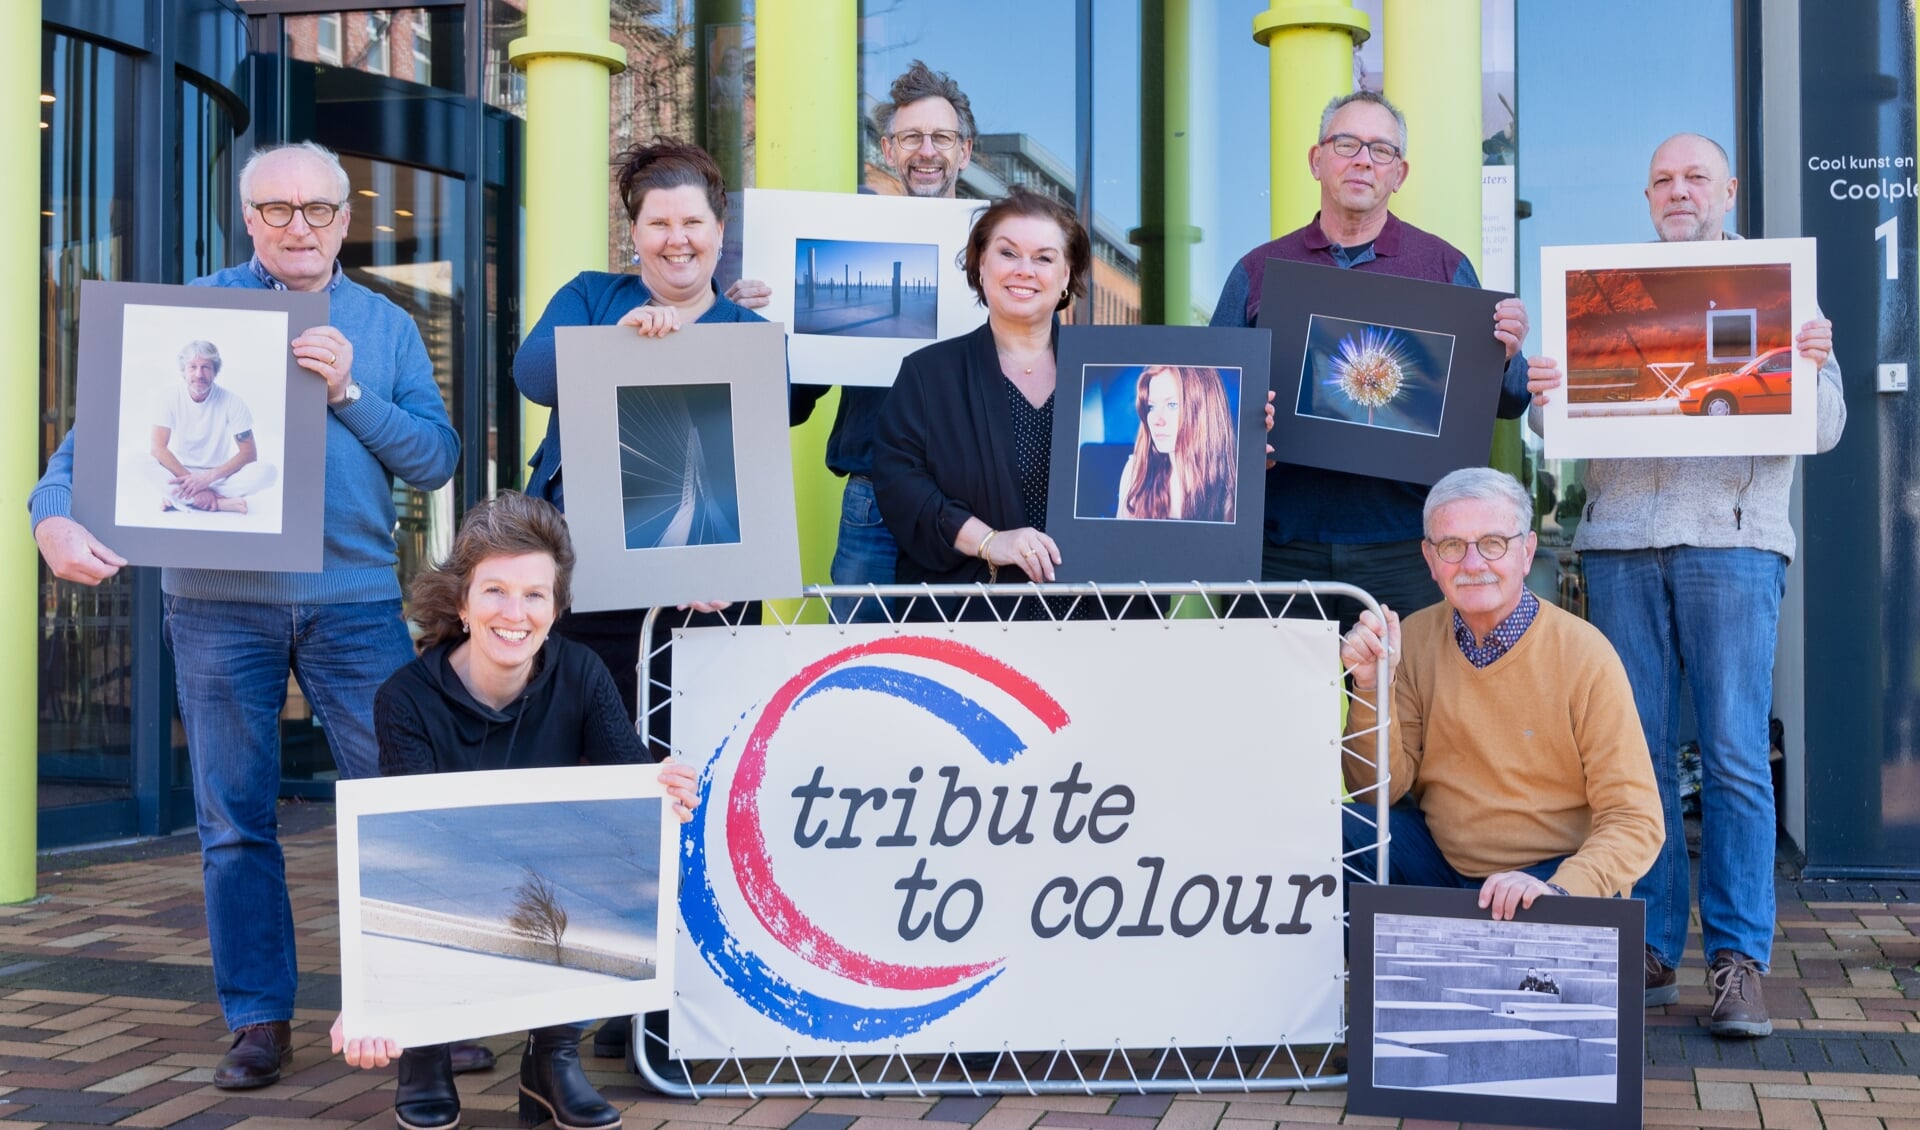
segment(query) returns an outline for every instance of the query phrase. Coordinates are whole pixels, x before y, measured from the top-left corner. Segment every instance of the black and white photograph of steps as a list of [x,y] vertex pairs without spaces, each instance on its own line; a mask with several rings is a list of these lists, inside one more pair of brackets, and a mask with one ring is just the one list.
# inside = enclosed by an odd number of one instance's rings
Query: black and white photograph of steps
[[1515,921],[1494,922],[1477,904],[1477,892],[1355,885],[1353,889],[1350,971],[1350,1044],[1357,1053],[1363,1041],[1368,1054],[1354,1057],[1354,1079],[1375,1092],[1402,1092],[1400,1113],[1438,1117],[1435,1103],[1444,1096],[1465,1121],[1507,1121],[1495,1108],[1546,1102],[1574,1120],[1544,1120],[1537,1111],[1511,1120],[1535,1125],[1623,1125],[1614,1106],[1628,1093],[1637,1111],[1640,1086],[1641,1011],[1622,1009],[1621,974],[1640,975],[1638,963],[1623,962],[1622,953],[1642,948],[1642,927],[1622,919],[1643,920],[1643,908],[1631,900],[1542,897]]

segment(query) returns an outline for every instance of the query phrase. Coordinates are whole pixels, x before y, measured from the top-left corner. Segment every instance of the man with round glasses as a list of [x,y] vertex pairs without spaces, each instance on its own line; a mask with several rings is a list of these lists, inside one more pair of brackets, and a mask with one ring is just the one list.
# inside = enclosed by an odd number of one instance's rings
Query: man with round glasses
[[[211,1075],[215,1087],[245,1090],[274,1084],[290,1056],[296,974],[295,935],[276,818],[281,769],[280,720],[291,671],[323,730],[342,779],[378,775],[371,706],[378,687],[414,655],[401,613],[392,480],[433,491],[451,478],[460,448],[418,329],[410,316],[386,298],[347,278],[337,259],[350,224],[349,179],[334,153],[311,142],[258,150],[240,172],[239,187],[254,251],[251,261],[193,281],[198,286],[326,292],[329,324],[306,329],[290,343],[297,364],[327,385],[323,571],[308,573],[169,568],[162,571],[166,639],[176,659],[176,690],[194,784],[214,980],[234,1041]],[[61,579],[97,586],[127,563],[69,516],[74,440],[69,432],[29,499],[35,538],[50,569]]]
[[1392,883],[1480,889],[1480,905],[1502,920],[1546,894],[1606,896],[1626,893],[1653,862],[1665,837],[1659,798],[1623,664],[1600,632],[1577,617],[1537,598],[1523,584],[1535,552],[1531,495],[1505,472],[1475,467],[1452,472],[1434,485],[1423,505],[1423,557],[1444,599],[1402,620],[1394,609],[1363,613],[1342,639],[1342,656],[1356,692],[1349,714],[1343,770],[1355,800],[1344,820],[1345,845],[1356,867],[1371,876],[1377,774],[1373,700],[1380,659],[1386,659],[1393,700],[1389,782]]
[[[1330,101],[1322,114],[1318,143],[1308,150],[1309,167],[1320,186],[1320,210],[1305,226],[1250,251],[1230,271],[1210,324],[1217,326],[1253,327],[1260,311],[1266,262],[1277,259],[1474,287],[1480,282],[1467,256],[1443,240],[1392,215],[1388,202],[1406,181],[1410,168],[1404,115],[1379,93],[1360,91]],[[1440,598],[1418,552],[1421,508],[1426,492],[1423,485],[1286,463],[1283,453],[1267,474],[1262,579],[1270,581],[1335,581],[1351,583],[1396,606],[1419,609]],[[1504,345],[1507,362],[1497,411],[1501,418],[1519,418],[1527,409],[1526,364],[1519,350],[1529,328],[1525,306],[1515,297],[1496,304],[1491,331]],[[1359,605],[1343,599],[1335,603],[1343,627],[1351,625]]]

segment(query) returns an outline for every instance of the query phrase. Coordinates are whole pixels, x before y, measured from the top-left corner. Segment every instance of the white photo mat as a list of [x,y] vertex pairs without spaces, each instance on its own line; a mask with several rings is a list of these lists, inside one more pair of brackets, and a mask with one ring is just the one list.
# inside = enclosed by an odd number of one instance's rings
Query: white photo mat
[[[1569,416],[1567,386],[1557,391],[1541,411],[1546,455],[1551,458],[1616,458],[1806,454],[1816,451],[1818,367],[1794,351],[1790,414],[1710,416],[1671,411],[1663,414]],[[1815,240],[1809,239],[1719,240],[1546,247],[1541,248],[1541,354],[1559,360],[1563,375],[1569,374],[1567,280],[1569,272],[1784,265],[1790,269],[1790,341],[1804,323],[1818,317]],[[1707,307],[1700,308],[1702,340],[1699,358],[1685,358],[1703,366],[1707,359]]]
[[[336,785],[342,1012],[347,1037],[391,1037],[407,1048],[545,1026],[662,1009],[671,1001],[674,979],[679,823],[667,802],[654,764],[470,772],[347,780]],[[398,813],[457,818],[462,809],[485,809],[491,818],[509,806],[533,822],[590,810],[640,817],[605,828],[567,825],[569,866],[610,883],[624,871],[654,870],[653,945],[637,964],[651,964],[651,976],[640,975],[633,953],[594,944],[592,906],[564,876],[555,883],[575,908],[561,941],[569,956],[557,965],[516,952],[514,934],[486,916],[473,898],[451,913],[431,909],[424,898],[402,907],[389,900],[363,900],[363,867],[375,864],[362,821]],[[555,851],[557,846],[544,836],[453,860],[420,859],[418,867],[406,866],[406,882],[428,893],[447,887],[514,879],[514,850]],[[409,1000],[396,1003],[380,986],[433,978],[405,973],[423,962],[446,975],[449,990],[437,1000],[435,986],[410,984]],[[654,825],[658,834],[631,843],[623,833]],[[394,921],[401,920],[408,936],[394,942]],[[422,924],[437,941],[419,941]],[[610,900],[645,898],[628,891]]]
[[[987,205],[985,201],[751,189],[745,192],[741,277],[766,282],[773,292],[761,315],[788,328],[791,380],[798,384],[892,386],[904,356],[932,343],[977,329],[986,317],[957,263],[977,214]],[[937,321],[929,336],[847,336],[797,331],[797,307],[805,301],[796,282],[796,259],[801,242],[819,240],[874,244],[933,245],[937,277]]]

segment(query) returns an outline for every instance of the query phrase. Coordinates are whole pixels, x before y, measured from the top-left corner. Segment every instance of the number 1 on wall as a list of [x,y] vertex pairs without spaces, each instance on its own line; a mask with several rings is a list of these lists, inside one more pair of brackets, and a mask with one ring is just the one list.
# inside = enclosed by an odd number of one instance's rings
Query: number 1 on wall
[[1897,280],[1899,276],[1898,271],[1898,229],[1899,217],[1896,215],[1874,229],[1874,237],[1876,241],[1884,239],[1886,243],[1884,256],[1885,268],[1885,278],[1889,280]]

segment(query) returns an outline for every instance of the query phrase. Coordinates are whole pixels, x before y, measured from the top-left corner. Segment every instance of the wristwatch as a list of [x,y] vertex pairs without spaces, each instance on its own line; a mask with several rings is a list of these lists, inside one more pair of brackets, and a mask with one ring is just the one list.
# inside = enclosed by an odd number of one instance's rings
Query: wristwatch
[[356,403],[362,396],[362,388],[357,381],[351,381],[344,392],[341,402],[333,407],[344,407]]

